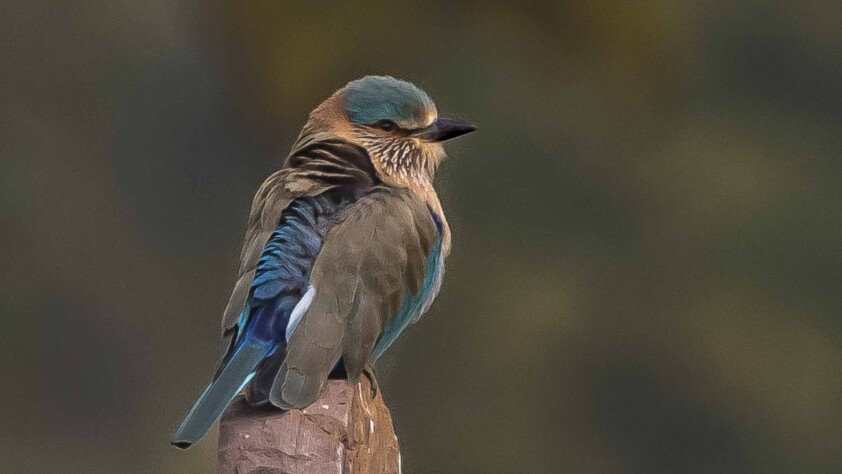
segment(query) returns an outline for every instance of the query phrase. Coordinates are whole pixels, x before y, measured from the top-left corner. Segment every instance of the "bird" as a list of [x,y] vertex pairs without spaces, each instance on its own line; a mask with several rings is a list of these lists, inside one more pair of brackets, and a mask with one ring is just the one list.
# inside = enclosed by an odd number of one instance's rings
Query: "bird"
[[227,349],[211,381],[190,410],[170,442],[184,450],[202,438],[237,395],[244,392],[247,402],[255,406],[270,405],[282,410],[303,409],[317,400],[330,374],[340,370],[351,385],[387,351],[410,324],[415,323],[427,311],[441,288],[445,262],[451,247],[451,232],[433,183],[438,166],[446,156],[442,143],[477,130],[473,124],[454,118],[441,118],[430,96],[414,84],[388,76],[366,76],[346,84],[313,110],[281,167],[261,184],[252,202],[236,282],[223,314],[222,333]]

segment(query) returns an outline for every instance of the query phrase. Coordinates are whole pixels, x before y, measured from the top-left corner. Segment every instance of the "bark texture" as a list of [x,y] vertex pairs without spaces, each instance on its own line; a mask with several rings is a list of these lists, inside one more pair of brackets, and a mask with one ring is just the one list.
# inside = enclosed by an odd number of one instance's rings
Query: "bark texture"
[[342,380],[329,380],[319,399],[313,404],[302,410],[280,411],[274,408],[255,408],[248,405],[242,396],[238,397],[225,412],[220,423],[217,472],[223,474],[313,473],[318,474],[391,474],[400,472],[400,456],[398,442],[394,432],[390,413],[379,390],[374,396],[369,379],[363,376],[355,387]]

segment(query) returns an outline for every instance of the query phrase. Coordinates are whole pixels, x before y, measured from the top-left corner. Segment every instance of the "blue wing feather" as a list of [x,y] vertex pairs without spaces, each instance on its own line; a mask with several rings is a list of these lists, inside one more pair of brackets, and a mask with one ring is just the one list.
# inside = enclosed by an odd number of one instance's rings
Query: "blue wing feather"
[[[325,195],[313,198],[304,198],[296,200],[284,211],[279,225],[270,237],[259,260],[251,288],[251,293],[244,310],[239,330],[242,337],[253,330],[268,336],[270,333],[280,344],[286,341],[286,331],[292,311],[308,288],[310,271],[323,243],[325,234],[332,222],[330,218],[339,207],[335,200]],[[270,307],[270,312],[259,311],[265,307]],[[265,316],[257,318],[258,313]]]
[[[269,354],[283,354],[277,350],[286,344],[288,335],[292,333],[291,318],[309,287],[310,272],[323,243],[325,235],[335,221],[334,216],[349,202],[326,194],[315,197],[297,199],[283,212],[278,226],[270,236],[259,259],[248,297],[236,325],[236,335],[220,367],[220,373],[238,348],[253,341],[260,341],[273,347]],[[264,360],[252,382],[256,393],[268,392],[274,374],[261,374],[267,370],[277,370],[265,367]]]

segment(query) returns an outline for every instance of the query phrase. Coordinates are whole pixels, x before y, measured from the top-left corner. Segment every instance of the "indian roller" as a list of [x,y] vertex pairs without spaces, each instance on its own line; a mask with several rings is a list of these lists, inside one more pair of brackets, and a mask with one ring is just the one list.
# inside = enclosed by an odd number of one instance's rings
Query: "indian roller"
[[240,259],[239,276],[223,315],[222,330],[228,348],[213,378],[171,440],[175,446],[186,449],[202,437],[237,395],[244,391],[247,401],[256,406],[269,404],[284,410],[303,408],[316,401],[332,371],[342,372],[352,384],[394,343],[401,333],[427,311],[440,289],[452,235],[432,180],[445,153],[441,142],[475,131],[476,127],[461,120],[439,118],[435,104],[424,91],[410,83],[386,76],[367,76],[346,84],[312,111],[284,164],[262,184],[254,198]]

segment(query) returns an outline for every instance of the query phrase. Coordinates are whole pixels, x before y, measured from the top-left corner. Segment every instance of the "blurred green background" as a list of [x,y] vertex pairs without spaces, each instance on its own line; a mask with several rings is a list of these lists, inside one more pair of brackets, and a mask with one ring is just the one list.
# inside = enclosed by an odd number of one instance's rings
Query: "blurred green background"
[[429,92],[441,110],[477,122],[481,131],[452,144],[437,183],[455,233],[444,289],[430,313],[406,334],[380,365],[380,376],[395,419],[406,473],[842,472],[842,74],[842,3],[828,1],[619,3],[601,0],[531,3],[122,1],[110,2],[5,2],[0,8],[0,240],[3,268],[0,278],[0,472],[151,473],[211,472],[215,463],[215,431],[188,453],[169,448],[170,436],[215,368],[220,315],[232,286],[249,203],[260,182],[280,164],[311,109],[345,82],[366,74],[389,74],[415,82]]

